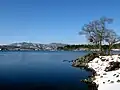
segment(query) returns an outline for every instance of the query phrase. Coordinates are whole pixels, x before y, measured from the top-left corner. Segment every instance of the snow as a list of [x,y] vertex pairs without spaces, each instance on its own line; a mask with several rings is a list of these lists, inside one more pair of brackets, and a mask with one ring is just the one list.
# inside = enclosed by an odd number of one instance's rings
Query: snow
[[117,83],[113,84],[101,84],[98,88],[98,90],[120,90],[120,84],[115,84]]
[[[88,64],[89,68],[91,68],[95,70],[97,74],[98,75],[94,77],[97,78],[92,82],[94,82],[99,85],[98,90],[114,90],[112,89],[116,90],[120,90],[119,87],[120,89],[120,69],[113,71],[106,72],[105,69],[105,68],[110,66],[109,63],[110,62],[114,61],[115,62],[120,62],[120,59],[118,57],[120,56],[116,55],[111,55],[113,56],[99,56],[99,58],[95,58],[94,60],[89,63]],[[103,59],[105,60],[101,60],[101,58]]]

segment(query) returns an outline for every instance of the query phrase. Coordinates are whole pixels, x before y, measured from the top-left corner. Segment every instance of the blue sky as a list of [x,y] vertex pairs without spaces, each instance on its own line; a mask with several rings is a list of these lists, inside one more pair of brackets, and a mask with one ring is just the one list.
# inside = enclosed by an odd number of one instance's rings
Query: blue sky
[[109,27],[115,29],[115,30],[119,35],[120,33],[120,11],[119,13],[120,7],[120,0],[0,0],[0,44],[7,44],[15,42],[22,42],[24,41],[38,43],[49,43],[54,42],[63,43],[78,44],[85,43],[86,41],[85,37],[81,36],[78,35],[78,33],[81,29],[82,26],[92,20],[98,19],[102,16],[104,16],[109,17],[114,19],[114,23]]

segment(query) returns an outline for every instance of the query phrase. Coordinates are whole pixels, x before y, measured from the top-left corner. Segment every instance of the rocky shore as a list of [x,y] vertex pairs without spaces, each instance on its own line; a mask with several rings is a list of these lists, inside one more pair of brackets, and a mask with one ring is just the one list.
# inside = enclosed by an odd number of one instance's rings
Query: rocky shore
[[100,56],[97,54],[93,53],[91,54],[86,55],[81,58],[76,59],[73,63],[72,66],[79,67],[84,67],[88,70],[90,70],[94,73],[87,79],[83,80],[81,80],[89,85],[87,86],[92,86],[92,89],[89,90],[114,90],[112,89],[117,90],[119,90],[120,86],[120,57],[119,55],[105,56]]

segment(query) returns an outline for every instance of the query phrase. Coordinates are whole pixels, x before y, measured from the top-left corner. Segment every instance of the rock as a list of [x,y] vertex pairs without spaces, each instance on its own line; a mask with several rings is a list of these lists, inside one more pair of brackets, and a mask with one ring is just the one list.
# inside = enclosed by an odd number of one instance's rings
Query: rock
[[115,76],[118,77],[119,77],[119,75]]
[[117,80],[118,83],[120,83],[120,80]]
[[72,60],[63,60],[63,62],[69,62],[70,63],[74,61]]
[[93,82],[92,78],[88,78],[90,79],[85,79],[80,81],[83,82],[87,84],[89,89],[90,90],[98,90],[98,85],[94,82]]
[[113,62],[115,61],[108,63],[111,65],[108,67],[106,67],[105,71],[108,72],[109,71],[118,70],[120,67],[120,62]]
[[106,59],[101,59],[101,61],[106,61]]
[[100,85],[98,85],[94,82],[90,83],[88,85],[89,90],[98,90],[98,86]]
[[103,75],[107,75],[107,73],[103,73]]
[[73,61],[72,66],[77,67],[81,67],[88,66],[88,63],[94,59],[95,58],[100,56],[96,53],[90,53],[86,55],[77,59]]
[[109,82],[112,83],[114,83],[114,81]]

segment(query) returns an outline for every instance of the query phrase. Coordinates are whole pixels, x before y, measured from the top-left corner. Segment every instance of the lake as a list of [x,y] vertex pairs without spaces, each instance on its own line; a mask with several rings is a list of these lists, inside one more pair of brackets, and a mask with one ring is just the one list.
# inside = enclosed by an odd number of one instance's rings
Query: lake
[[88,89],[87,85],[79,81],[82,79],[85,79],[90,73],[80,69],[71,66],[71,63],[65,62],[62,61],[64,60],[73,60],[80,56],[84,55],[88,52],[82,51],[78,52],[66,51],[50,51],[18,51],[20,52],[13,51],[15,52],[9,51],[11,52],[3,51],[5,52],[0,52],[0,90],[88,90]]

